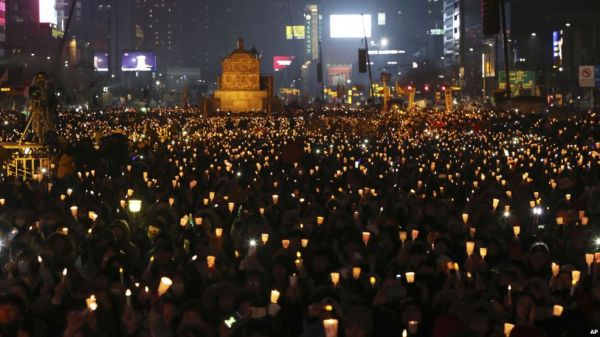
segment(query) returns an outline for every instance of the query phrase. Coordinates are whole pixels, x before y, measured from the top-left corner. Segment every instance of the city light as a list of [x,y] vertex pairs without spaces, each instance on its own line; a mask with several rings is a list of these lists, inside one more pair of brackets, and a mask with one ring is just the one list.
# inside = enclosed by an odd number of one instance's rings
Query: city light
[[386,48],[387,47],[389,42],[387,38],[382,38],[380,42],[380,46],[383,48]]

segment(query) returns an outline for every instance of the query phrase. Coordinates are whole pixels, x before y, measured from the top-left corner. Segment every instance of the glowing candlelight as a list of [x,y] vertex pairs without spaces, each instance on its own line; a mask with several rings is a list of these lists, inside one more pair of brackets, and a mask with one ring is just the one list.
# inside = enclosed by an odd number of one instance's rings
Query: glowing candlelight
[[402,244],[403,245],[407,238],[407,232],[405,231],[400,231],[399,234],[399,238]]
[[475,246],[475,242],[471,241],[467,241],[466,244],[466,252],[468,257],[470,258],[473,253]]
[[63,227],[61,230],[62,234],[67,235],[69,234],[69,229],[67,227]]
[[270,297],[271,304],[272,303],[277,304],[280,296],[280,292],[277,290],[271,290]]
[[78,206],[74,205],[70,207],[70,211],[72,216],[75,218],[77,218],[78,212]]
[[337,337],[338,335],[338,320],[336,319],[325,319],[324,321],[323,319],[323,324],[325,332],[325,337]]
[[375,276],[371,276],[369,279],[369,282],[372,288],[373,287],[376,285],[377,280]]
[[203,218],[201,217],[195,217],[194,220],[195,225],[199,226],[202,225],[203,221]]
[[406,272],[405,275],[407,283],[411,284],[414,283],[415,279],[415,273],[413,272]]
[[361,272],[361,268],[359,267],[353,267],[352,270],[352,275],[355,280],[358,280],[360,277]]
[[158,289],[158,295],[159,297],[164,295],[169,289],[172,285],[172,281],[170,278],[166,277],[161,277],[160,282]]
[[209,269],[213,269],[215,266],[216,257],[211,255],[210,255],[206,257],[207,265],[207,266]]
[[61,281],[62,282],[64,283],[66,279],[68,272],[67,268],[64,268],[62,272],[62,276]]
[[461,280],[461,275],[459,265],[456,261],[454,264],[454,268],[456,272],[456,276],[458,280]]
[[223,228],[218,227],[216,228],[215,229],[215,235],[217,239],[220,239],[222,237],[223,233]]
[[493,212],[494,211],[497,209],[497,208],[499,204],[500,200],[496,198],[495,197],[492,201]]
[[362,232],[362,240],[365,245],[366,246],[367,246],[370,238],[371,233],[369,232]]
[[123,286],[125,284],[124,279],[124,269],[121,267],[119,267],[120,282]]
[[518,238],[520,233],[521,228],[519,227],[521,226],[515,225],[517,226],[513,226],[513,232],[515,236],[515,238]]
[[559,317],[561,316],[564,309],[563,306],[559,305],[554,305],[553,308],[552,313],[554,317]]
[[415,229],[414,229],[412,230],[411,231],[411,237],[414,242],[417,238],[419,234],[419,231]]
[[339,283],[340,278],[340,274],[337,272],[332,272],[330,275],[331,281],[334,287],[338,287],[337,286]]
[[511,304],[512,302],[512,287],[509,283],[507,290],[507,295],[508,303]]
[[556,224],[559,225],[564,225],[564,218],[562,217],[557,217],[556,220]]
[[261,236],[261,240],[264,246],[265,245],[266,245],[269,239],[269,234],[267,233],[262,233]]
[[211,191],[210,193],[209,191],[209,199],[212,203],[215,197],[215,192]]
[[505,337],[510,337],[510,335],[514,327],[514,325],[510,323],[504,323],[504,333]]
[[275,194],[273,195],[272,196],[272,201],[274,205],[277,205],[279,200],[279,195]]
[[464,224],[467,224],[469,218],[469,214],[467,213],[463,213],[462,215],[462,219]]
[[317,225],[322,225],[324,222],[324,217],[322,216],[317,216]]
[[131,297],[132,293],[130,289],[127,289],[125,293],[126,297],[126,305],[127,307],[131,307]]
[[309,239],[304,238],[306,239],[301,239],[301,245],[303,248],[307,248],[307,247],[309,243]]
[[92,312],[96,310],[98,307],[95,295],[91,295],[90,297],[86,298],[86,303],[88,310],[92,311]]
[[553,277],[557,277],[559,273],[560,269],[560,265],[556,264],[557,263],[552,262],[551,267]]
[[414,320],[410,320],[412,321],[408,321],[408,331],[412,334],[413,334],[417,333],[418,327],[418,321]]
[[228,209],[231,214],[233,212],[235,207],[235,203],[231,202],[229,202],[228,205]]
[[585,256],[585,260],[588,267],[588,274],[591,274],[591,268],[594,261],[594,254],[590,253],[586,253]]
[[282,242],[282,246],[284,249],[288,249],[288,248],[290,244],[290,240],[288,239],[283,239]]
[[480,247],[479,250],[480,255],[484,260],[487,254],[487,248],[485,247]]

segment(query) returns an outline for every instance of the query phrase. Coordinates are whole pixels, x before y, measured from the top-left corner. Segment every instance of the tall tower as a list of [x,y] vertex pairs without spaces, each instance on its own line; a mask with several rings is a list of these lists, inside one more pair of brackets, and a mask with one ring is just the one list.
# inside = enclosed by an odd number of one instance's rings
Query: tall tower
[[322,39],[322,16],[319,11],[319,6],[315,4],[311,4],[306,6],[305,11],[305,35],[306,33],[305,41],[306,45],[305,54],[307,60],[317,60],[319,57],[319,43]]

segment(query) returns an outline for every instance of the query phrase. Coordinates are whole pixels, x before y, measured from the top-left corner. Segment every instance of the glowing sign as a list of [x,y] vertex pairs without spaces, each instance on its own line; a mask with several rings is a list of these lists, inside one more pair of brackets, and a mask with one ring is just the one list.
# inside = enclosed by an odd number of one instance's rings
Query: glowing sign
[[39,0],[39,23],[50,23],[56,25],[58,24],[58,14],[56,8],[56,0]]
[[152,71],[156,71],[156,56],[154,52],[140,51],[136,51],[132,52],[127,52],[123,53],[122,58],[122,71],[139,71],[143,72]]
[[298,39],[305,39],[305,26],[303,25],[299,25],[295,26],[286,26],[286,38],[287,40]]
[[274,56],[273,61],[273,67],[275,71],[277,71],[285,69],[291,65],[293,61],[294,57],[292,56]]
[[561,65],[563,57],[563,32],[562,30],[560,31],[554,31],[553,34],[553,56],[554,64],[557,65]]
[[362,38],[366,35],[369,39],[371,36],[372,29],[371,24],[372,22],[371,15],[367,14],[363,16],[359,15],[330,15],[330,38]]
[[108,60],[108,53],[98,52],[97,51],[94,55],[94,67],[95,71],[101,72],[105,72],[109,71]]

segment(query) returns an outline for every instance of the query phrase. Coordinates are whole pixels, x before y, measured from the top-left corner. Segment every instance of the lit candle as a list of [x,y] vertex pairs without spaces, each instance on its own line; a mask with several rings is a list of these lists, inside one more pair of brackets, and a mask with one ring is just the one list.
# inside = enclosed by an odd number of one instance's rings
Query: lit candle
[[127,289],[125,293],[126,297],[126,305],[127,307],[131,307],[131,297],[132,293],[130,289]]
[[557,217],[556,220],[556,224],[558,225],[562,225],[564,224],[564,220],[563,217]]
[[322,225],[324,222],[324,217],[322,216],[317,216],[317,225]]
[[151,270],[152,267],[154,262],[155,257],[154,256],[150,256],[149,263],[147,269],[147,270]]
[[166,277],[161,277],[160,283],[158,289],[158,295],[159,297],[162,296],[168,291],[172,284],[172,280],[170,278]]
[[217,239],[220,239],[222,236],[223,232],[223,228],[218,227],[216,228],[215,229],[215,235]]
[[232,213],[235,207],[235,203],[231,202],[229,202],[228,205],[228,209],[230,213]]
[[273,194],[275,195],[272,195],[272,201],[274,205],[277,205],[279,200],[279,196],[277,194]]
[[194,217],[194,221],[197,226],[203,225],[202,224],[203,222],[203,218],[201,217],[196,217],[195,219]]
[[413,272],[406,272],[405,275],[407,283],[411,284],[414,283],[415,279],[415,273]]
[[458,280],[461,280],[461,275],[459,265],[456,261],[454,264],[454,267],[456,274]]
[[86,298],[86,303],[88,310],[92,311],[92,312],[96,310],[98,306],[97,303],[95,295],[91,295],[90,297]]
[[339,283],[340,275],[338,272],[332,272],[330,275],[331,280],[334,287],[337,287],[338,283]]
[[411,237],[414,242],[417,238],[419,234],[419,231],[415,229],[414,228],[411,232]]
[[304,249],[305,248],[307,247],[309,243],[309,239],[304,238],[306,239],[301,239],[301,245]]
[[467,213],[463,213],[462,215],[462,219],[464,224],[467,224],[469,218],[469,214]]
[[277,290],[271,290],[270,299],[271,303],[276,304],[278,303],[278,300],[280,296],[280,292]]
[[290,244],[290,240],[286,239],[283,239],[282,242],[282,246],[284,249],[288,249],[288,248]]
[[261,236],[261,240],[264,246],[265,245],[266,245],[269,239],[269,234],[267,233],[262,233]]
[[552,310],[553,316],[558,317],[560,317],[561,316],[564,309],[563,306],[559,305],[554,305]]
[[123,286],[125,284],[124,279],[124,270],[121,266],[119,269],[120,281]]
[[511,304],[512,304],[512,287],[509,283],[507,290],[507,295],[508,303]]
[[213,269],[215,267],[215,263],[216,257],[211,255],[210,255],[206,257],[207,265],[207,266],[209,269]]
[[466,252],[468,257],[470,258],[473,253],[475,246],[475,242],[471,241],[467,241],[466,244]]
[[515,236],[515,238],[518,238],[520,233],[520,228],[521,230],[520,226],[516,225],[518,226],[513,226],[513,232]]
[[75,218],[77,218],[78,212],[78,206],[74,205],[70,207],[71,215]]
[[505,337],[510,337],[510,335],[514,327],[514,325],[510,323],[504,323],[504,333]]
[[580,279],[580,276],[581,272],[577,270],[573,270],[571,273],[572,279],[571,296],[574,295],[574,291],[576,286]]
[[372,276],[369,278],[369,282],[372,287],[374,287],[375,286],[377,281],[376,277]]
[[68,271],[67,268],[64,268],[62,272],[62,276],[61,281],[62,282],[64,283],[66,280],[67,275]]
[[369,232],[362,232],[362,241],[364,242],[365,246],[367,246],[370,238],[371,233]]
[[480,247],[479,251],[480,255],[484,260],[487,254],[487,248],[485,247]]
[[337,337],[338,333],[338,320],[336,319],[325,319],[324,321],[323,319],[323,324],[325,332],[325,337]]
[[361,270],[361,268],[359,267],[353,267],[352,270],[352,274],[354,279],[357,280],[360,278]]
[[403,246],[405,241],[407,238],[407,232],[405,231],[400,231],[399,234],[399,238],[401,242],[402,246]]
[[408,322],[408,331],[412,334],[413,334],[417,333],[418,327],[418,321],[414,320],[412,320]]
[[496,198],[495,197],[492,201],[493,210],[494,212],[497,208],[499,204],[500,200]]
[[591,269],[594,259],[594,254],[590,253],[586,253],[585,256],[585,260],[588,267],[588,275],[591,274]]

